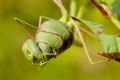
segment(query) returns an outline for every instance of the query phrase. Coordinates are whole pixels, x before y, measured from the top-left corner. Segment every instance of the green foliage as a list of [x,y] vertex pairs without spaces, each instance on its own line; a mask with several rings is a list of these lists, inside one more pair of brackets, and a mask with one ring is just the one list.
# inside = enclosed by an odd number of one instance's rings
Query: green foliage
[[106,0],[106,1],[112,10],[113,13],[117,15],[117,17],[120,17],[120,9],[119,11],[120,4],[120,0]]
[[112,9],[113,13],[115,13],[120,19],[120,0],[114,0],[114,2],[112,4]]
[[[24,55],[22,54],[21,47],[23,43],[28,37],[24,31],[13,19],[14,17],[18,17],[36,26],[38,25],[38,19],[40,15],[48,16],[56,19],[60,17],[60,13],[58,9],[53,3],[51,0],[0,0],[0,37],[1,35],[0,42],[0,80],[51,80],[119,80],[119,67],[120,67],[119,63],[114,61],[108,62],[102,64],[94,65],[89,65],[89,64],[86,58],[87,57],[83,58],[83,48],[75,45],[75,44],[79,44],[74,41],[74,43],[70,49],[66,51],[55,59],[51,60],[44,68],[45,69],[40,70],[38,66],[32,64],[24,58]],[[104,25],[104,31],[110,34],[119,34],[119,31],[112,22],[109,21],[108,18],[102,16],[98,10],[92,5],[89,5],[90,4],[91,4],[89,0],[75,0],[79,3],[76,4],[85,5],[83,4],[85,1],[88,2],[89,8],[88,6],[84,8],[85,13],[81,16],[86,20],[90,20]],[[94,60],[103,59],[103,57],[101,57],[93,53],[97,53],[100,50],[99,45],[100,47],[99,42],[87,36],[83,32],[87,46],[90,51],[91,55]],[[69,0],[62,0],[66,3],[63,4],[68,8]],[[119,40],[118,38],[118,48],[119,46]],[[118,58],[118,54],[114,54],[117,56]],[[32,35],[35,32],[33,31]],[[32,30],[34,30],[33,27]],[[110,1],[112,0],[107,0]]]
[[111,35],[103,34],[100,36],[100,40],[102,44],[102,48],[103,50],[102,51],[106,53],[111,54],[119,52],[118,49],[116,37],[115,35]]

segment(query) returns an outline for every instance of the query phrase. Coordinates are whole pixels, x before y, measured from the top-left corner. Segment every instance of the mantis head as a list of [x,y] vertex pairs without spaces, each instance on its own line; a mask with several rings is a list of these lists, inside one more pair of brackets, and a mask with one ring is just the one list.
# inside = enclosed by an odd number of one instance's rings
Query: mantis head
[[41,65],[45,64],[47,60],[46,56],[44,55],[43,54],[39,47],[38,46],[32,39],[28,39],[27,42],[26,40],[22,47],[22,50],[25,56],[28,60],[33,61],[33,63],[39,63]]

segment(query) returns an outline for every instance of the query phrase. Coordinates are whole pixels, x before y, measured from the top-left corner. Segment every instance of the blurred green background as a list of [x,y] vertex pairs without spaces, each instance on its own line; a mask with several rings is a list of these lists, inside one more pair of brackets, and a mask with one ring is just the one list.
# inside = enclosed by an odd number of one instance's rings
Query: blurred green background
[[[119,63],[115,61],[111,61],[96,65],[90,65],[82,47],[80,47],[74,44],[67,50],[56,58],[49,61],[47,65],[42,69],[41,70],[39,66],[31,64],[32,63],[25,59],[24,55],[22,54],[21,47],[25,40],[29,38],[29,37],[20,25],[15,22],[14,17],[17,17],[32,24],[36,26],[38,25],[38,22],[39,16],[47,16],[52,18],[57,19],[61,16],[60,12],[58,8],[52,1],[53,0],[0,0],[0,80],[120,80],[120,63]],[[83,17],[85,19],[97,22],[104,25],[105,31],[106,33],[115,34],[119,34],[119,30],[109,21],[107,17],[103,17],[99,11],[89,2],[91,4],[86,7]],[[95,60],[93,61],[98,61],[102,59],[104,59],[105,58],[101,56],[96,53],[100,51],[100,45],[99,41],[93,39],[85,34],[84,33],[84,37],[91,55],[91,57]],[[87,2],[89,1],[87,0],[77,0],[78,5],[82,6],[83,5]],[[63,0],[64,4],[68,10],[70,0]]]

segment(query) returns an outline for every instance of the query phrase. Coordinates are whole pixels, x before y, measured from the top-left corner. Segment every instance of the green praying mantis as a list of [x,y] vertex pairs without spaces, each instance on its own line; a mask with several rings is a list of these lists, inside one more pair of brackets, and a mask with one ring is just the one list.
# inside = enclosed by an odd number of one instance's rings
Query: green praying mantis
[[[50,59],[55,57],[67,49],[71,46],[74,38],[74,33],[77,33],[79,39],[82,44],[88,59],[91,64],[96,64],[111,60],[112,59],[118,61],[120,61],[120,48],[119,43],[120,45],[120,39],[119,35],[108,35],[103,32],[103,26],[94,22],[89,21],[79,18],[80,15],[79,10],[77,15],[77,7],[76,2],[75,0],[71,0],[70,7],[70,13],[68,13],[68,12],[63,5],[61,0],[53,0],[54,3],[60,8],[62,15],[62,17],[58,20],[42,16],[41,15],[39,19],[39,23],[38,27],[36,27],[28,23],[17,18],[14,19],[27,30],[27,32],[31,34],[31,29],[35,31],[36,32],[35,35],[31,36],[31,39],[26,40],[22,47],[22,50],[24,54],[27,59],[39,64],[39,65],[43,65],[47,63]],[[102,44],[103,48],[103,50],[98,53],[106,57],[107,59],[98,62],[94,62],[91,58],[88,50],[86,46],[86,44],[82,35],[82,32],[86,32],[89,35],[95,38],[96,38],[97,35],[97,38]],[[79,23],[82,23],[86,25],[93,33],[90,32],[79,26]],[[46,21],[42,22],[43,19],[46,19]]]

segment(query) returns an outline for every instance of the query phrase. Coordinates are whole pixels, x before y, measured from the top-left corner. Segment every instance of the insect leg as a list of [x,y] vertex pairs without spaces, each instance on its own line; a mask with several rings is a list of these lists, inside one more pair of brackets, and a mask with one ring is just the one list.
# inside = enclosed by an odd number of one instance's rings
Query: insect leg
[[40,15],[39,20],[38,31],[40,28],[42,23],[42,19],[51,20],[55,20],[49,17],[41,16]]
[[20,24],[29,35],[33,40],[34,38],[34,36],[37,30],[37,27],[34,26],[18,18],[13,18],[18,22],[16,23]]
[[72,22],[78,34],[79,38],[81,41],[83,45],[85,52],[86,55],[91,65],[92,64],[98,64],[109,60],[110,59],[106,59],[98,62],[93,62],[92,58],[91,58],[87,48],[85,43],[81,32],[78,27],[78,26],[74,20],[72,20]]
[[[80,31],[84,32],[90,36],[96,39],[98,39],[96,35],[92,33],[81,27],[78,27]],[[69,22],[71,25],[72,19],[76,21],[80,22],[77,18],[73,17],[72,18],[70,22]],[[80,25],[78,23],[75,24]]]
[[79,31],[80,30],[84,32],[90,36],[96,39],[97,39],[95,35],[88,31],[83,28],[79,27]]

